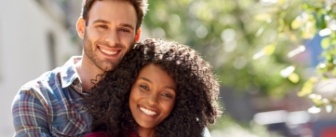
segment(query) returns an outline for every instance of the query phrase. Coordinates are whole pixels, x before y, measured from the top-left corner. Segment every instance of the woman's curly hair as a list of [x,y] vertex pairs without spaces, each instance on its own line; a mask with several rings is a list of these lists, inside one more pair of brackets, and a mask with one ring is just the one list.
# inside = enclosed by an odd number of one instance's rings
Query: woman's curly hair
[[109,136],[128,136],[130,131],[136,131],[137,125],[134,120],[129,109],[128,99],[130,94],[131,88],[142,68],[150,63],[159,66],[169,74],[175,82],[177,86],[176,93],[176,99],[174,107],[170,115],[155,128],[156,137],[201,137],[204,129],[208,124],[212,124],[221,113],[217,101],[219,90],[219,85],[211,70],[211,66],[194,50],[187,46],[176,42],[159,39],[147,39],[142,43],[137,43],[134,47],[123,59],[115,70],[107,72],[102,80],[92,88],[89,96],[85,97],[85,101],[87,104],[89,113],[93,115],[93,130],[106,130]]

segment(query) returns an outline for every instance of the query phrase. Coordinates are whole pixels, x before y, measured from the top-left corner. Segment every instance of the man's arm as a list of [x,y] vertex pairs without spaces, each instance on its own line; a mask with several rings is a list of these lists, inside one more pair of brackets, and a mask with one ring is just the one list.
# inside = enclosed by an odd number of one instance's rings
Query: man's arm
[[47,111],[41,101],[43,98],[35,91],[31,89],[29,90],[20,90],[19,92],[16,96],[13,101],[12,108],[12,116],[15,129],[15,137],[51,137],[48,121]]

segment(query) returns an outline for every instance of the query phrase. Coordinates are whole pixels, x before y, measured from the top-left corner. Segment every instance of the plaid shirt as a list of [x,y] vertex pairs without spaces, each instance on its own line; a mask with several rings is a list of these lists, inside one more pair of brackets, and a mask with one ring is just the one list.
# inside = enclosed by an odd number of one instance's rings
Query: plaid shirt
[[14,137],[52,137],[50,136],[59,137],[67,136],[74,137],[81,137],[91,131],[91,121],[92,119],[85,109],[82,98],[85,94],[82,91],[81,83],[77,72],[74,63],[82,58],[79,57],[73,57],[66,62],[63,66],[43,74],[38,78],[29,82],[22,86],[18,93],[13,100],[12,109],[13,120],[16,132]]

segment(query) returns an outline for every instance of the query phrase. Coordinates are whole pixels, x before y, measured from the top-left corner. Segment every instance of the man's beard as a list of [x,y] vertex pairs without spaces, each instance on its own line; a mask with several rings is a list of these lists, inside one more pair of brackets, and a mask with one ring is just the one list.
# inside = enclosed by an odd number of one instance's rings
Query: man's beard
[[[110,71],[115,69],[120,62],[124,56],[125,55],[119,55],[119,59],[115,61],[102,60],[98,58],[98,56],[94,53],[93,48],[93,46],[98,44],[99,45],[103,45],[111,47],[115,47],[123,49],[125,49],[126,46],[120,44],[111,46],[107,42],[103,41],[98,41],[94,43],[89,39],[86,32],[84,34],[83,44],[84,42],[84,53],[92,63],[96,65],[96,67],[97,67],[102,70],[106,72],[106,71]],[[132,49],[134,44],[135,44],[135,41],[134,41],[129,49],[124,54],[126,54]],[[123,54],[124,53],[117,53],[119,54]]]

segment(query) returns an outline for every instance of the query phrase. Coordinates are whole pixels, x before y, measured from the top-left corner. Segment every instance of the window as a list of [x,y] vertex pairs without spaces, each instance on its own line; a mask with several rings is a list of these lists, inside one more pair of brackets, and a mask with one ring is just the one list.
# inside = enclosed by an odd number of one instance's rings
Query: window
[[2,60],[4,57],[1,57],[5,54],[2,54],[3,49],[2,42],[2,32],[3,34],[2,30],[3,31],[1,27],[1,19],[0,21],[0,82],[3,78],[3,65],[4,67]]
[[36,0],[37,3],[41,5],[42,5],[42,0]]
[[57,64],[56,63],[56,44],[55,37],[54,33],[50,32],[48,32],[47,37],[47,42],[48,42],[47,44],[48,48],[47,46],[48,52],[50,65],[49,65],[51,69],[55,68]]

